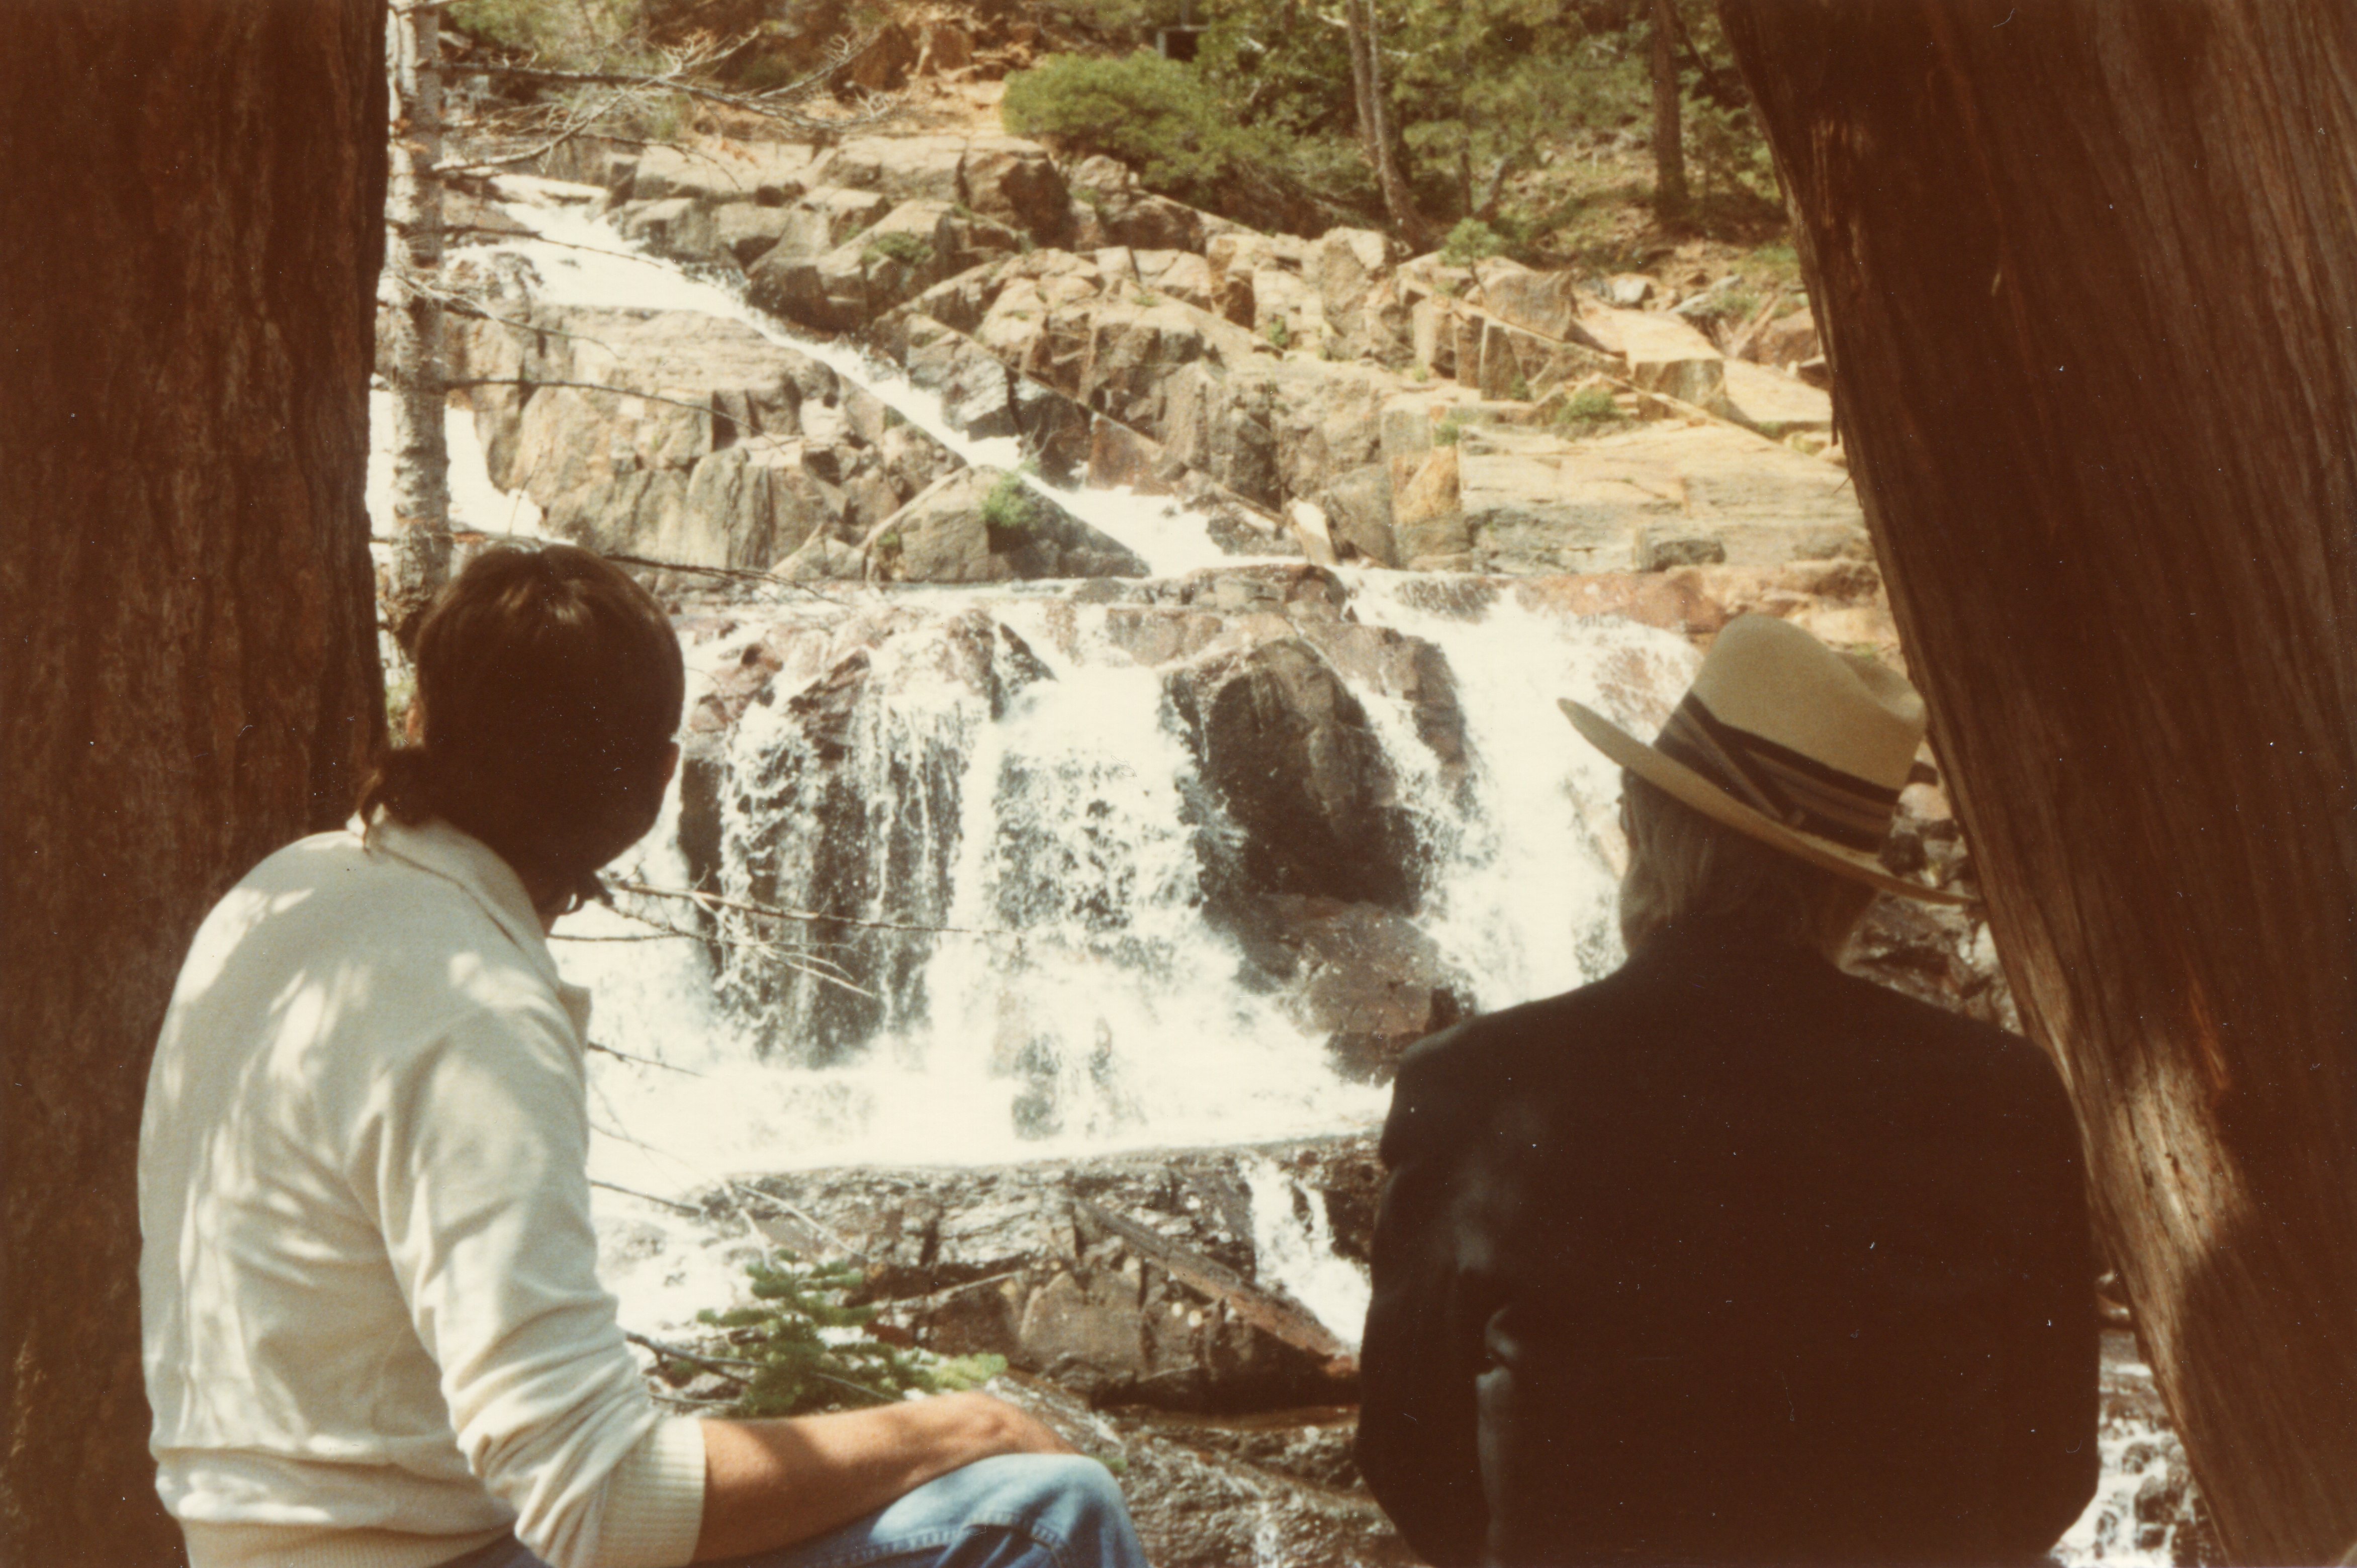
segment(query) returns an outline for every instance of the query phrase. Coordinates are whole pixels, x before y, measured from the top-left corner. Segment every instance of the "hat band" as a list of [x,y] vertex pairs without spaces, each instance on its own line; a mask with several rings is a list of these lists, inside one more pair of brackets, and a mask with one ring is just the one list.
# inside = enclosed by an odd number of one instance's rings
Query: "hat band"
[[1738,800],[1782,825],[1866,853],[1878,851],[1889,830],[1900,793],[1831,767],[1760,736],[1723,723],[1690,691],[1670,717],[1654,743],[1655,749],[1697,772]]

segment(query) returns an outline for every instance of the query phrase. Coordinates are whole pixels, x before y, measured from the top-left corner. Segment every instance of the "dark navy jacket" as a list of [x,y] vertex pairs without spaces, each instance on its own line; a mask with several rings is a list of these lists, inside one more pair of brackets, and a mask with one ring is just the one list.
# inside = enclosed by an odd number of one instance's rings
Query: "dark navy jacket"
[[2074,1122],[2053,1066],[2022,1039],[1845,975],[1817,957],[1707,927],[1663,933],[1611,977],[1575,992],[1470,1021],[1415,1047],[1404,1060],[1382,1149],[1391,1173],[1376,1231],[1357,1456],[1371,1487],[1415,1548],[1434,1563],[2034,1562],[2084,1508],[2096,1479],[2097,1331],[2082,1166]]

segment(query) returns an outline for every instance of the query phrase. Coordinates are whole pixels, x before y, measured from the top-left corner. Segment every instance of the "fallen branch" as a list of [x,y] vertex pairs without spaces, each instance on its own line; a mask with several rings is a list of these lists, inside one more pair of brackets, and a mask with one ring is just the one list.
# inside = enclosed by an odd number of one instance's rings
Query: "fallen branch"
[[1306,1310],[1246,1281],[1214,1260],[1077,1195],[1072,1201],[1082,1212],[1179,1282],[1228,1305],[1241,1319],[1284,1342],[1327,1359],[1336,1370],[1356,1371],[1357,1359],[1353,1351]]
[[593,1041],[585,1042],[588,1049],[630,1062],[661,1069],[687,1076],[702,1078],[704,1074],[651,1058],[632,1054]]

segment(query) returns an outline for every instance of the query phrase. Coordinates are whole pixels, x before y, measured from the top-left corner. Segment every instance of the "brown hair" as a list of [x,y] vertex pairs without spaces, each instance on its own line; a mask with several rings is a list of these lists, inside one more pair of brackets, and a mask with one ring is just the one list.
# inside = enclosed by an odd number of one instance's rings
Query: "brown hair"
[[652,596],[613,565],[584,549],[554,544],[538,550],[497,547],[480,555],[443,592],[420,625],[414,651],[417,697],[423,710],[422,745],[392,746],[363,784],[359,811],[371,821],[379,810],[413,825],[438,816],[486,843],[530,883],[594,889],[594,873],[648,831],[659,811],[670,746],[682,714],[685,678],[676,633]]
[[1633,952],[1664,928],[1703,919],[1731,923],[1761,939],[1800,947],[1837,961],[1877,893],[1870,885],[1831,873],[1706,817],[1625,768],[1621,774],[1630,862],[1620,890],[1620,918],[1625,945]]

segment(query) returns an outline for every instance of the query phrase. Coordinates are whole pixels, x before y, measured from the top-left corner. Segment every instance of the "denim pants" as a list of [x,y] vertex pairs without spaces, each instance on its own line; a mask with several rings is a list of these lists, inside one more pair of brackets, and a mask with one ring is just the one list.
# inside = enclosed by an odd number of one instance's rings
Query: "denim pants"
[[[1067,1455],[1004,1455],[981,1460],[919,1487],[875,1512],[804,1542],[733,1561],[737,1568],[1149,1568],[1111,1472],[1094,1460]],[[509,1541],[462,1558],[463,1568],[546,1568],[522,1545]]]

